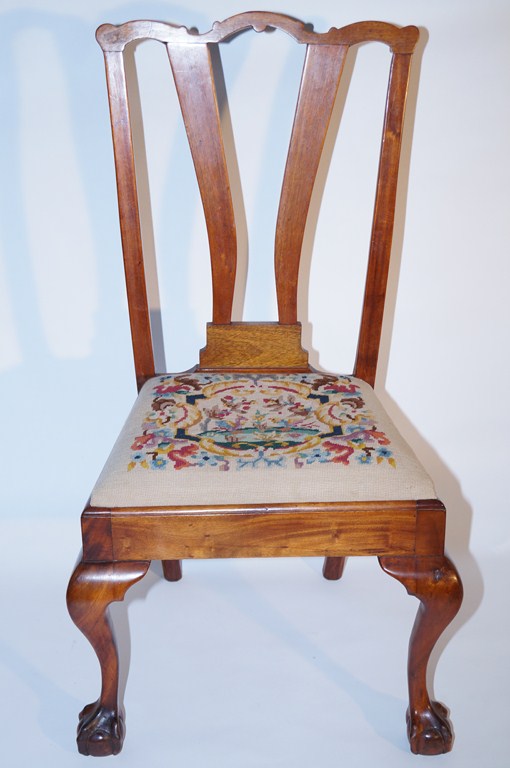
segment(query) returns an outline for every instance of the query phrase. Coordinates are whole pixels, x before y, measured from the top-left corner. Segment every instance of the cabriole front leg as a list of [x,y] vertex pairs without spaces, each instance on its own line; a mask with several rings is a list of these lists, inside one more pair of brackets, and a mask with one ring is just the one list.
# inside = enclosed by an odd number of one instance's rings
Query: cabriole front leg
[[123,715],[118,702],[119,666],[116,641],[108,610],[110,603],[123,600],[128,588],[142,578],[148,570],[150,562],[83,563],[78,564],[70,580],[67,595],[68,610],[74,622],[91,643],[100,663],[102,680],[101,694],[99,700],[85,707],[79,717],[77,741],[79,752],[84,755],[103,756],[120,753],[125,733]]
[[408,664],[409,708],[407,715],[408,735],[412,752],[416,754],[435,755],[450,751],[453,743],[453,733],[447,710],[441,703],[430,700],[426,680],[427,665],[432,651],[439,637],[456,615],[462,602],[463,593],[461,580],[453,564],[444,556],[424,557],[380,557],[379,562],[384,571],[402,583],[408,592],[421,601],[410,639]]

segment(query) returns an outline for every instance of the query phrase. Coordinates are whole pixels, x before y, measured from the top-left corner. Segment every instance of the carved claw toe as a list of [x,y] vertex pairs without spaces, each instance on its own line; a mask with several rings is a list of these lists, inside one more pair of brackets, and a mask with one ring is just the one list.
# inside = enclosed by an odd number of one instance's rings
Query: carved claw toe
[[77,739],[78,750],[82,755],[101,756],[116,755],[121,751],[125,732],[124,721],[122,715],[116,711],[108,710],[96,702],[85,707],[79,716],[79,721]]
[[415,711],[411,714],[408,709],[407,716],[407,729],[411,750],[414,754],[429,755],[435,755],[445,753],[451,750],[453,742],[453,736],[452,727],[448,717],[448,709],[439,702],[433,701],[426,710],[419,712]]

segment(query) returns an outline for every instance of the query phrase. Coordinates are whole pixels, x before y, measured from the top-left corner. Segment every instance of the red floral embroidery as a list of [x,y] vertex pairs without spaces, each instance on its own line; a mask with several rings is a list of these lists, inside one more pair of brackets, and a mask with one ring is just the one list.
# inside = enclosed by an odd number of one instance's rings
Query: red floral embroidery
[[324,447],[333,452],[334,456],[331,457],[331,461],[335,463],[341,463],[348,466],[350,457],[354,452],[354,448],[347,445],[336,444],[331,441],[324,441],[323,444]]
[[179,470],[192,467],[208,467],[219,471],[240,470],[263,467],[300,469],[317,462],[348,466],[355,461],[360,465],[397,465],[389,446],[391,441],[379,427],[364,401],[362,391],[356,382],[349,378],[322,374],[291,374],[287,375],[194,373],[185,375],[160,377],[153,388],[152,410],[148,413],[132,446],[133,453],[128,468],[163,470],[167,468]]
[[196,454],[199,449],[197,445],[190,444],[192,445],[185,445],[181,448],[168,451],[167,455],[174,463],[174,468],[177,470],[187,467],[192,466],[192,462],[186,461],[186,457]]

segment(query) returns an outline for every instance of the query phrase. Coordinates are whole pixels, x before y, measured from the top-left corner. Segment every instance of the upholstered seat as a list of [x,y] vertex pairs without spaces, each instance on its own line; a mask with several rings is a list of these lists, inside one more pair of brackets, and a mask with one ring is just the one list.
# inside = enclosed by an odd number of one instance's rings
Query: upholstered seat
[[91,504],[98,507],[139,507],[184,505],[354,501],[428,499],[436,497],[432,482],[392,423],[369,385],[358,378],[317,373],[283,374],[204,373],[195,372],[153,377],[143,387],[92,494]]

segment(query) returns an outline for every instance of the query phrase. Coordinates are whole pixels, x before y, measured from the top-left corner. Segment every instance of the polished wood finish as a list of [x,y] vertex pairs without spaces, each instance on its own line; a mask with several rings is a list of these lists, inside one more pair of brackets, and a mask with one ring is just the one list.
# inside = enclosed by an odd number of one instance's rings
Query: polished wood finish
[[318,33],[312,30],[309,25],[286,15],[262,11],[255,11],[238,14],[220,22],[215,22],[209,32],[199,34],[185,27],[167,23],[147,20],[133,21],[120,25],[103,24],[98,29],[96,35],[98,41],[104,51],[123,51],[128,43],[146,39],[152,39],[169,44],[204,44],[224,42],[243,31],[250,29],[260,32],[279,29],[287,33],[299,43],[318,45],[354,45],[371,41],[383,42],[395,52],[412,54],[420,32],[414,25],[400,28],[388,23],[373,21],[357,22],[341,28],[332,27],[327,33]]
[[122,52],[105,52],[105,61],[114,151],[122,244],[135,367],[138,389],[149,378],[155,374],[155,367],[143,255],[136,177],[124,62]]
[[119,560],[141,559],[140,551],[149,559],[170,559],[253,556],[292,556],[329,555],[333,557],[351,555],[432,554],[442,550],[444,543],[445,508],[437,499],[428,502],[402,501],[348,502],[304,504],[230,505],[221,506],[117,508],[109,510],[87,507],[82,516],[82,527],[88,534],[84,539],[84,559],[89,562],[100,562],[108,559]]
[[297,295],[299,264],[309,205],[337,91],[348,47],[343,45],[333,46],[308,46],[305,60],[284,178],[278,215],[275,242],[275,271],[279,318],[281,323],[297,323]]
[[301,347],[301,323],[286,325],[279,323],[257,323],[238,322],[225,325],[207,324],[207,346],[200,351],[200,369],[205,370],[279,369],[277,370],[290,369],[304,371],[310,370],[308,363],[308,353]]
[[329,556],[325,558],[323,566],[323,575],[326,580],[338,580],[342,577],[345,567],[346,557],[339,557]]
[[234,213],[220,124],[220,120],[209,49],[206,45],[192,46],[168,45],[167,49],[178,94],[202,200],[208,233],[213,283],[213,322],[218,324],[230,322],[232,310],[236,269],[237,247]]
[[367,274],[360,332],[354,372],[356,376],[363,379],[374,386],[378,359],[391,250],[394,223],[398,168],[401,148],[402,130],[411,61],[411,56],[394,54],[391,66],[379,167]]
[[[197,370],[278,373],[310,371],[307,352],[301,347],[301,327],[296,318],[299,264],[308,209],[348,48],[372,40],[389,46],[391,62],[363,308],[354,374],[373,384],[375,379],[393,231],[400,149],[411,58],[419,34],[415,27],[400,28],[383,22],[363,22],[318,34],[296,19],[273,13],[249,12],[218,22],[205,34],[161,22],[139,21],[99,27],[97,38],[104,51],[112,125],[123,251],[137,382],[139,387],[155,373],[140,229],[135,169],[123,52],[128,43],[153,38],[166,46],[200,189],[209,239],[212,278],[213,314]],[[118,697],[118,657],[107,606],[123,598],[128,588],[145,575],[151,559],[161,559],[166,580],[179,581],[182,558],[296,556],[325,555],[324,576],[331,581],[341,577],[347,556],[377,555],[384,570],[402,583],[421,602],[410,645],[408,730],[412,751],[430,755],[449,750],[453,739],[444,706],[430,700],[426,685],[426,664],[437,638],[457,612],[463,593],[457,573],[444,554],[445,510],[439,499],[388,501],[163,507],[96,508],[88,504],[82,515],[83,555],[69,583],[68,604],[72,618],[94,647],[100,663],[103,684],[100,698],[81,713],[77,744],[81,753],[96,755],[116,754],[121,749],[125,726]],[[250,28],[259,32],[279,28],[307,49],[286,165],[275,234],[275,275],[279,320],[275,323],[231,322],[237,256],[236,228],[211,58],[211,47]]]
[[116,558],[120,560],[138,559],[143,551],[153,560],[165,557],[185,558],[280,557],[285,556],[302,557],[342,553],[346,555],[372,555],[387,551],[403,555],[415,552],[415,517],[412,510],[389,509],[364,515],[359,508],[340,512],[318,506],[315,516],[310,505],[299,511],[284,509],[263,512],[214,510],[210,513],[162,513],[151,517],[119,512],[112,514],[112,533]]
[[162,560],[163,574],[166,580],[171,582],[178,581],[182,578],[182,564],[180,560]]
[[128,588],[141,579],[148,570],[150,563],[145,561],[124,563],[110,562],[93,564],[84,562],[78,564],[71,578],[67,593],[67,605],[72,619],[92,645],[100,663],[102,679],[101,695],[96,702],[87,706],[80,714],[77,741],[79,752],[85,755],[102,756],[120,753],[125,733],[123,715],[118,701],[119,669],[117,647],[108,609],[111,602],[123,600]]
[[447,710],[441,703],[430,700],[427,687],[427,667],[430,655],[439,637],[456,615],[462,602],[463,592],[459,575],[450,560],[443,556],[438,555],[429,557],[380,557],[379,562],[384,571],[402,583],[408,592],[420,600],[420,605],[410,640],[408,667],[409,697],[410,704],[407,714],[408,736],[413,754],[434,755],[450,751],[453,743],[453,733]]

